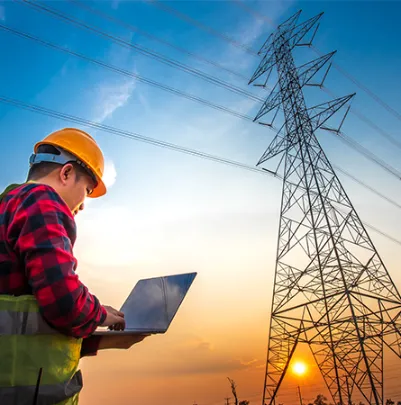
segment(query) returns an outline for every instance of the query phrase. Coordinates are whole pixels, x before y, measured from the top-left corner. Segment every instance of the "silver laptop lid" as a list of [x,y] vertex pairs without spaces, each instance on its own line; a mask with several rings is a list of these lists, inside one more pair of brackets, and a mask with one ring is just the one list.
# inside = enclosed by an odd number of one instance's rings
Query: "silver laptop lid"
[[126,327],[125,331],[131,331],[161,333],[165,332],[168,328],[191,285],[197,273],[182,274],[139,280],[120,309],[125,314]]

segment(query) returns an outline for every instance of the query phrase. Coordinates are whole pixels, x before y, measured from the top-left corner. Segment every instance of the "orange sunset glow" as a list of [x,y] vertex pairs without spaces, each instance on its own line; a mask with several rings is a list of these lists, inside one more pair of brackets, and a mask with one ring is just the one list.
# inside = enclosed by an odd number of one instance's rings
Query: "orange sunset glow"
[[292,369],[295,374],[301,376],[305,374],[307,370],[306,364],[305,363],[301,361],[298,361],[293,364]]
[[[41,315],[52,314],[54,327],[67,335],[89,337],[99,325],[113,329],[125,322],[110,308],[105,321],[100,315],[100,304],[119,310],[139,280],[186,273],[198,273],[168,329],[142,325],[151,319],[160,324],[173,314],[165,289],[149,289],[125,311],[126,330],[101,339],[98,354],[78,359],[83,381],[78,405],[401,405],[401,186],[401,1],[370,1],[242,0],[228,1],[112,0],[0,1],[0,23],[4,61],[0,64],[1,190],[26,181],[56,186],[68,204],[83,208],[76,217],[76,238],[69,207],[50,213],[41,206],[63,206],[52,197],[28,199],[23,209],[12,209],[14,196],[0,196],[0,235],[0,256],[5,264],[0,280],[6,294],[35,292],[41,310],[16,309],[15,328],[10,326],[10,311],[0,314],[0,334],[10,346],[0,360],[17,355],[12,334],[21,333],[22,353],[65,380],[42,391],[41,405],[71,378],[57,362],[69,358],[60,348],[56,359],[31,355],[24,340],[42,334]],[[89,132],[104,153],[104,164],[98,149],[89,153],[81,144],[94,143],[87,136],[67,139],[57,147],[42,147],[32,156],[35,143],[56,129],[73,126]],[[21,388],[13,387],[14,375],[0,390],[0,405],[5,395],[28,395],[32,387],[32,366]],[[114,338],[131,338],[137,333],[155,333],[124,351]],[[65,353],[79,353],[74,341],[53,334],[49,337],[65,342]],[[181,300],[183,287],[174,285],[175,298]],[[104,181],[108,193],[96,198]],[[70,232],[77,266],[71,256]],[[85,287],[75,282],[75,272]]]

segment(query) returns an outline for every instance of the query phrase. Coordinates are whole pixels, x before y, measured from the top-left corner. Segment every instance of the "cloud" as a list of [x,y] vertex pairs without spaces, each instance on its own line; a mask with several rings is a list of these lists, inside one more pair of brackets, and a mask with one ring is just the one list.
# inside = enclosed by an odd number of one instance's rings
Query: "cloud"
[[[136,88],[136,78],[126,78],[122,79],[121,76],[113,76],[111,81],[108,76],[103,77],[96,90],[96,94],[95,99],[97,100],[94,106],[94,121],[102,122],[108,118],[110,118],[117,109],[123,107],[129,100],[133,92]],[[128,71],[138,74],[135,64],[135,56],[128,47],[121,48],[119,45],[112,45],[109,49],[107,59],[113,65],[127,68]],[[127,42],[131,43],[135,34],[130,31],[122,38]],[[114,3],[117,8],[119,2],[115,1]]]
[[[241,2],[233,2],[238,6],[242,13],[241,22],[235,30],[241,33],[241,37],[237,41],[258,52],[260,47],[264,42],[280,20],[288,8],[292,6],[293,0],[284,2],[275,2],[269,1],[260,3],[258,8],[244,4],[244,7],[241,6]],[[227,51],[222,54],[221,63],[231,68],[238,70],[245,71],[255,64],[255,59],[250,55],[244,54],[243,49],[234,47],[227,47]]]
[[[183,344],[170,352],[171,358],[167,357],[167,361],[160,365],[158,372],[165,374],[179,376],[177,375],[200,374],[216,374],[238,370],[246,370],[254,367],[253,363],[248,364],[240,360],[233,358],[230,354],[221,352],[221,349],[214,349],[210,343],[203,340],[192,345],[187,345]],[[148,371],[154,373],[154,369]]]
[[98,122],[102,122],[108,118],[119,108],[125,105],[131,96],[136,86],[136,79],[131,79],[115,84],[103,85],[98,88],[98,92],[97,99],[100,101],[96,104],[95,111],[95,117],[94,121]]
[[113,161],[111,160],[106,160],[105,162],[105,166],[103,180],[107,188],[108,188],[112,187],[115,183],[117,175],[116,169]]
[[258,359],[253,359],[248,361],[240,360],[240,363],[245,366],[249,366],[253,364],[258,362]]
[[[230,353],[225,353],[219,348],[215,349],[211,343],[201,338],[187,340],[183,335],[174,337],[174,342],[168,335],[164,336],[165,342],[164,349],[161,355],[157,341],[153,343],[155,350],[149,351],[137,352],[135,356],[136,361],[141,363],[141,366],[135,367],[134,362],[128,360],[130,353],[127,354],[127,362],[123,365],[120,364],[113,369],[113,375],[133,375],[138,374],[142,377],[150,375],[154,377],[162,375],[172,377],[179,377],[191,375],[199,375],[229,373],[235,371],[246,371],[255,368],[253,364],[248,365],[235,358]],[[146,357],[146,361],[141,361],[141,356]],[[157,370],[153,365],[157,363]]]

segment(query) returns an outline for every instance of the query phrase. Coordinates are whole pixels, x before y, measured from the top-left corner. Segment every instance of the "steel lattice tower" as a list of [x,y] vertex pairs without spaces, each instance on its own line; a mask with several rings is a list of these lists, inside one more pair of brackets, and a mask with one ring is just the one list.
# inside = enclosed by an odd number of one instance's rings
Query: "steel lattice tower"
[[[282,110],[286,121],[260,160],[258,165],[280,154],[284,174],[274,288],[273,294],[263,404],[271,404],[274,400],[298,343],[308,343],[335,404],[348,404],[354,390],[358,389],[369,404],[383,405],[383,348],[385,344],[401,358],[401,297],[367,232],[314,134],[319,128],[334,131],[341,137],[340,129],[349,108],[353,94],[308,109],[302,92],[305,85],[312,85],[311,80],[324,66],[326,78],[334,52],[299,67],[295,66],[292,52],[294,47],[304,45],[307,34],[315,35],[321,14],[298,25],[299,11],[272,33],[259,52],[263,58],[249,83],[267,75],[264,86],[273,68],[277,67],[278,81],[257,115],[255,121],[270,112]],[[347,109],[339,128],[335,130],[326,126],[326,121],[341,108]]]

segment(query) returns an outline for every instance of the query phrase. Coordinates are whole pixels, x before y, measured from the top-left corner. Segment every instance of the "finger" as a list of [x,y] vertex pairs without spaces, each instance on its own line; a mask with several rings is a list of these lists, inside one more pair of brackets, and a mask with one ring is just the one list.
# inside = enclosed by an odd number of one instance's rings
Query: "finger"
[[120,322],[116,324],[116,328],[119,330],[124,330],[125,328],[125,322]]

